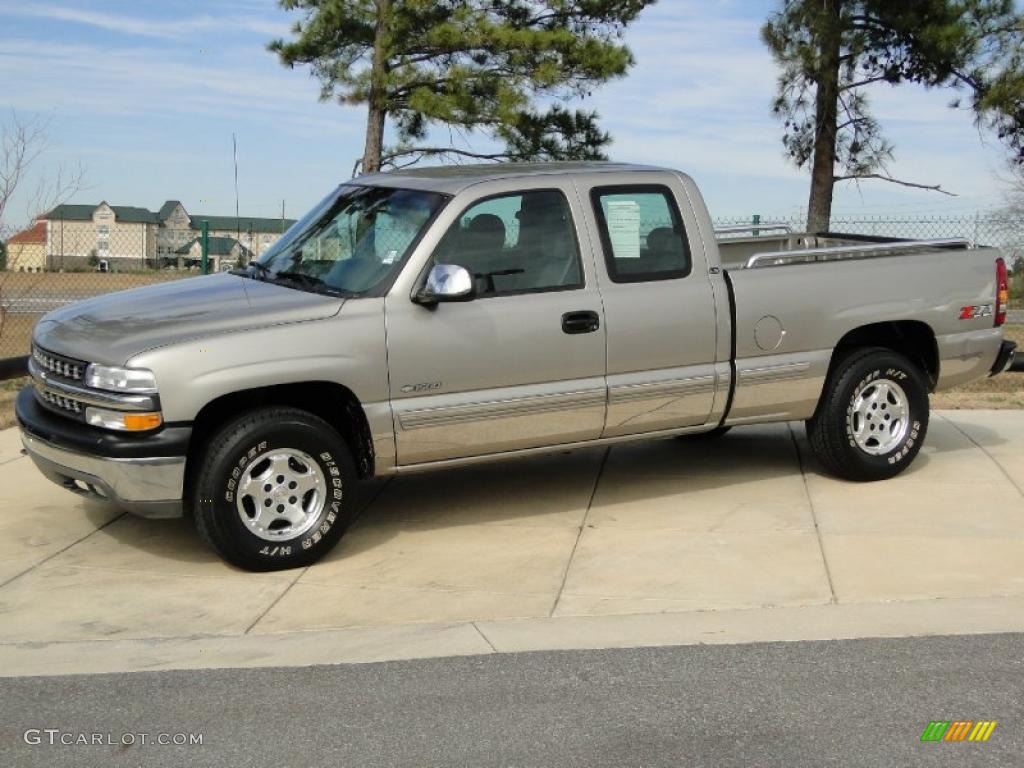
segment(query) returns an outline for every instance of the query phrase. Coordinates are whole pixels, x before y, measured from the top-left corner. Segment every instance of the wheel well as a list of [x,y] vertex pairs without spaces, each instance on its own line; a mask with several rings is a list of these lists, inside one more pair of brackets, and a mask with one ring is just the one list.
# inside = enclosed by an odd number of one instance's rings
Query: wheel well
[[351,390],[337,383],[322,381],[315,381],[243,390],[218,397],[203,407],[194,421],[187,459],[188,481],[211,434],[221,425],[245,411],[264,406],[289,406],[310,412],[328,422],[342,435],[353,454],[360,477],[371,477],[374,471],[374,450],[369,424],[359,400]]
[[847,333],[838,343],[833,354],[829,373],[851,352],[857,349],[874,346],[883,347],[903,355],[916,364],[927,377],[930,391],[934,390],[938,381],[940,364],[937,344],[934,332],[927,324],[917,321],[893,321],[862,326]]

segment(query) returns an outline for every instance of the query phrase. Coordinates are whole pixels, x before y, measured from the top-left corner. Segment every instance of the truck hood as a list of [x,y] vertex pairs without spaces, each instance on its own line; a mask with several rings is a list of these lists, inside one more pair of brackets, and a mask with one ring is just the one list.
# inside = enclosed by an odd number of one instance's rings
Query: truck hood
[[95,297],[49,313],[40,320],[33,333],[34,343],[53,352],[77,359],[112,365],[123,365],[129,358],[146,350],[193,338],[200,338],[218,333],[278,324],[327,318],[337,314],[345,299],[315,294],[230,274],[223,273],[172,281]]

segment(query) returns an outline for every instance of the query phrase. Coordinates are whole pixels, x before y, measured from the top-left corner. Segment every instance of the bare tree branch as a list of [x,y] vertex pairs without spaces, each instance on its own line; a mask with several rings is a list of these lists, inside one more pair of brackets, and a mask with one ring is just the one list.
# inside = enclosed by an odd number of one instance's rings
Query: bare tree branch
[[958,194],[942,189],[941,185],[928,185],[901,180],[884,174],[874,173],[867,174],[853,174],[833,177],[835,182],[854,180],[879,180],[907,187],[938,192],[945,195],[957,198]]
[[12,109],[9,123],[0,128],[0,226],[5,224],[5,214],[7,207],[31,166],[49,147],[48,133],[49,119],[37,116],[24,118]]
[[505,160],[516,160],[519,156],[506,152],[483,153],[451,147],[412,147],[405,149],[396,150],[382,156],[382,163],[390,163],[399,158],[413,155],[428,156],[436,156],[453,155],[475,159],[496,161]]
[[27,219],[33,221],[79,193],[89,188],[85,183],[86,173],[84,166],[80,163],[74,166],[59,165],[51,178],[41,177],[27,203],[25,210]]
[[[396,170],[411,167],[429,156],[440,157],[461,157],[480,160],[513,162],[528,159],[527,156],[505,151],[489,153],[485,152],[479,152],[453,147],[411,147],[389,151],[381,156],[381,168],[386,167]],[[358,175],[362,164],[362,159],[358,159],[354,164],[352,174],[353,178]],[[413,156],[411,161],[400,163],[395,161]]]
[[[8,207],[18,190],[23,187],[37,161],[51,148],[49,137],[50,118],[43,116],[23,116],[12,110],[8,121],[0,127],[0,239],[5,239],[16,228],[7,217]],[[26,219],[32,221],[85,188],[85,170],[80,164],[73,167],[60,164],[52,175],[41,175],[26,203]],[[42,272],[28,281],[17,282],[12,275],[18,255],[8,252],[4,272],[0,273],[0,298],[11,298],[8,288],[12,280],[17,287],[11,292],[16,296],[29,296],[43,277]],[[0,339],[6,330],[7,311],[0,306]]]

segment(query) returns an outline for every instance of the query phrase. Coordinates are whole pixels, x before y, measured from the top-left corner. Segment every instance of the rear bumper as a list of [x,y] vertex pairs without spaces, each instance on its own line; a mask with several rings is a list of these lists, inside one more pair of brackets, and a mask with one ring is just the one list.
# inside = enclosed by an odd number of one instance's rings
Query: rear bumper
[[26,387],[16,399],[16,412],[26,452],[47,479],[79,495],[113,504],[121,509],[150,518],[180,517],[184,511],[182,501],[186,460],[185,455],[190,428],[178,427],[130,440],[73,422],[55,415],[40,407],[30,387]]
[[995,362],[992,367],[990,375],[993,376],[1003,373],[1010,369],[1014,365],[1016,349],[1018,345],[1014,342],[1004,340],[1001,345],[1000,349]]

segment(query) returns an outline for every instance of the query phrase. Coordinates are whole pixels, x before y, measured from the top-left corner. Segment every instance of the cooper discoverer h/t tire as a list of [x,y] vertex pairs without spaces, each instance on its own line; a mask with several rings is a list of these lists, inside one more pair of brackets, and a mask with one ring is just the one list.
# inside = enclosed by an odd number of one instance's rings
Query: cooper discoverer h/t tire
[[226,560],[239,567],[254,571],[271,571],[310,565],[329,551],[341,537],[354,515],[357,478],[356,467],[344,438],[325,421],[305,411],[288,407],[268,407],[245,413],[227,423],[212,436],[195,481],[192,501],[196,526],[201,538]]
[[888,479],[900,474],[913,462],[926,436],[929,420],[928,387],[920,370],[904,356],[884,348],[866,348],[852,353],[838,364],[826,383],[825,391],[816,413],[806,424],[807,436],[816,456],[827,471],[841,478],[856,481],[874,481]]

